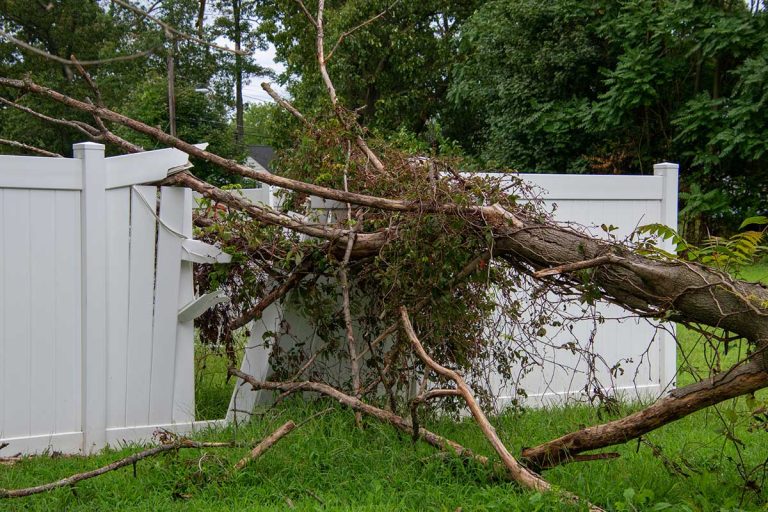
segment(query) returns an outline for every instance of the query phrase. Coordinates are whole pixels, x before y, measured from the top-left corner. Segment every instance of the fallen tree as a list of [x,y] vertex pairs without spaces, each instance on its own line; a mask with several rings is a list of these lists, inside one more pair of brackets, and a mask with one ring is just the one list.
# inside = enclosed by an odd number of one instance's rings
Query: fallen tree
[[[732,368],[676,390],[646,408],[621,419],[573,432],[522,452],[523,467],[507,450],[493,442],[509,470],[528,487],[546,491],[548,484],[532,471],[591,457],[582,453],[626,442],[694,412],[732,398],[754,392],[768,386],[768,288],[739,280],[719,270],[652,251],[645,242],[626,243],[595,238],[576,228],[554,222],[522,182],[513,191],[527,202],[519,202],[496,182],[462,176],[449,161],[418,159],[380,141],[371,141],[353,113],[342,107],[326,67],[322,0],[315,15],[306,14],[317,31],[317,61],[332,111],[311,120],[265,85],[264,89],[301,122],[300,133],[309,147],[283,158],[284,175],[250,169],[101,105],[69,96],[26,79],[0,78],[0,86],[47,99],[94,117],[94,126],[61,119],[50,122],[70,123],[84,134],[130,153],[143,149],[114,133],[107,124],[119,125],[215,165],[232,174],[286,189],[292,211],[255,204],[235,192],[221,189],[185,171],[170,177],[165,183],[185,186],[245,217],[237,226],[243,249],[261,270],[274,272],[275,287],[254,292],[251,303],[242,303],[227,332],[243,325],[302,284],[310,281],[317,305],[338,294],[338,287],[319,293],[318,278],[339,279],[343,300],[341,315],[335,301],[324,313],[331,319],[323,332],[330,347],[343,346],[333,333],[343,323],[353,375],[353,397],[323,382],[265,383],[233,370],[234,374],[260,388],[284,392],[317,391],[336,398],[357,411],[377,417],[402,430],[412,430],[415,425],[396,414],[398,398],[407,397],[407,383],[421,375],[424,399],[444,381],[430,372],[441,373],[429,361],[415,362],[407,347],[416,336],[443,367],[470,369],[481,360],[492,340],[477,340],[488,311],[497,304],[490,289],[501,289],[503,293],[529,285],[537,287],[536,298],[552,291],[567,300],[589,293],[592,298],[618,304],[634,315],[711,327],[746,342],[749,354]],[[307,194],[340,203],[348,214],[334,222],[320,222],[306,205]],[[351,324],[354,308],[357,322],[378,333],[356,354]],[[466,449],[417,427],[415,432],[432,444],[466,454]],[[390,412],[364,402],[383,388],[389,394]],[[413,314],[412,328],[404,338],[399,328],[403,305]],[[295,381],[318,360],[315,353],[291,370]],[[466,396],[466,384],[457,382],[434,396]],[[13,98],[4,103],[35,114]],[[219,221],[202,217],[197,224],[209,227]],[[322,174],[328,186],[314,182]],[[512,321],[524,321],[508,309]],[[371,370],[364,376],[363,363]]]

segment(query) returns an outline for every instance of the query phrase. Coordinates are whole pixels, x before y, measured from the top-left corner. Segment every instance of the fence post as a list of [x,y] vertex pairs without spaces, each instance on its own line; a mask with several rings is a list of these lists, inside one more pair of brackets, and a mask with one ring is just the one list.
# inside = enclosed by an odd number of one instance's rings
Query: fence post
[[[679,164],[664,162],[654,165],[654,175],[662,177],[661,223],[674,229],[678,230],[678,194]],[[660,383],[662,390],[675,387],[675,379],[677,371],[676,356],[676,340],[665,331],[659,329],[660,343]],[[670,239],[662,244],[662,249],[674,253],[676,249],[674,244]]]
[[107,362],[106,289],[106,220],[105,162],[104,145],[87,142],[73,145],[74,156],[82,161],[81,222],[81,263],[82,283],[81,364],[83,452],[88,453],[106,446],[106,384]]

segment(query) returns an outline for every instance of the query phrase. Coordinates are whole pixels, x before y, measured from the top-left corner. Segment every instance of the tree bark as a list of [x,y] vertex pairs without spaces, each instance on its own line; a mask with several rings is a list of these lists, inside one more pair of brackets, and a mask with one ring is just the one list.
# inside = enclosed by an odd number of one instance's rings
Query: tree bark
[[719,374],[710,379],[675,390],[669,396],[658,401],[649,407],[618,420],[582,429],[532,448],[525,449],[522,454],[528,465],[534,468],[543,469],[563,463],[580,453],[626,442],[702,409],[729,399],[754,392],[768,386],[768,373],[755,362]]

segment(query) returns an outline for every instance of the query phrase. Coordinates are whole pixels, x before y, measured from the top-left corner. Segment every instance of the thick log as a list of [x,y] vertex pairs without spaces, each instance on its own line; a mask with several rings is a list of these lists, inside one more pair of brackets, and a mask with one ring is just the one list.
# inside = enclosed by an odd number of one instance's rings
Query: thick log
[[751,393],[768,386],[768,373],[756,361],[717,375],[710,379],[675,390],[668,396],[640,411],[617,420],[579,430],[532,448],[525,449],[522,454],[530,467],[541,469],[551,467],[568,461],[583,452],[623,443],[641,436],[662,426],[705,408],[729,399]]

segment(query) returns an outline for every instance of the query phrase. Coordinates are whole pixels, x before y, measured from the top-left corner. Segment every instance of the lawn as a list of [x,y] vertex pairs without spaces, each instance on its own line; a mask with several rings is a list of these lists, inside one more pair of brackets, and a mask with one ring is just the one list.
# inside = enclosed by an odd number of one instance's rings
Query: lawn
[[[1,510],[307,510],[383,510],[492,511],[581,510],[578,506],[567,507],[550,497],[523,491],[483,466],[451,457],[440,457],[434,449],[422,443],[415,443],[387,426],[368,419],[362,431],[355,428],[353,414],[337,407],[312,419],[242,471],[231,469],[248,448],[186,450],[139,462],[135,477],[130,467],[51,493],[14,501],[0,501]],[[768,510],[765,503],[768,493],[758,490],[766,477],[763,464],[768,456],[768,432],[751,424],[752,419],[733,413],[748,406],[743,398],[690,416],[645,437],[649,444],[633,442],[615,449],[622,456],[616,460],[571,464],[548,471],[545,476],[555,485],[576,493],[609,510],[689,510],[693,511]],[[512,453],[583,425],[604,421],[616,416],[584,407],[567,407],[504,414],[492,420]],[[96,467],[138,450],[135,446],[118,451],[106,451],[94,457],[36,457],[8,466],[0,466],[0,488],[13,488],[41,483]],[[199,434],[201,440],[235,440],[249,445],[291,418],[298,423],[335,404],[321,399],[308,402],[293,400],[259,414],[249,425]],[[204,358],[208,373],[199,377],[198,412],[212,418],[221,413],[230,389],[222,377],[225,363],[210,354]],[[444,418],[431,418],[426,426],[485,455],[493,453],[472,421],[456,423]],[[707,357],[699,355],[700,350],[689,355],[679,380],[691,380],[690,372],[705,373]],[[697,336],[680,328],[681,355],[690,353],[700,341]],[[758,265],[742,271],[745,278],[768,281],[768,265]],[[730,359],[739,357],[735,350],[725,356]]]

